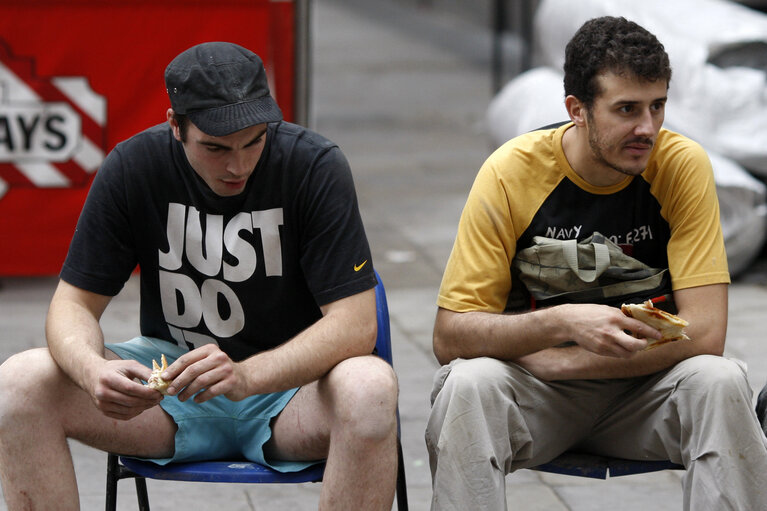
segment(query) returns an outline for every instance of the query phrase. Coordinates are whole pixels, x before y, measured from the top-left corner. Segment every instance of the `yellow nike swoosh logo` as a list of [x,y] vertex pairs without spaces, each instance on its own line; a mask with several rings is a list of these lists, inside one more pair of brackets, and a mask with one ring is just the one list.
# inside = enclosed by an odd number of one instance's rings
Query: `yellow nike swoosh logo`
[[357,272],[361,270],[365,265],[368,261],[366,259],[364,262],[359,265],[354,265],[354,271]]

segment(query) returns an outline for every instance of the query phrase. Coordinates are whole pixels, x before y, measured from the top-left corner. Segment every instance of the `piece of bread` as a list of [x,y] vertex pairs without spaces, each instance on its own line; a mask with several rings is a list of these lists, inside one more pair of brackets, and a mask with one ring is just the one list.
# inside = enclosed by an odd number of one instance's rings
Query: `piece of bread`
[[168,368],[167,361],[164,354],[161,354],[161,366],[153,358],[153,370],[147,384],[148,387],[160,391],[163,395],[167,395],[167,389],[170,383],[169,381],[164,381],[161,377],[162,372]]
[[662,339],[656,339],[646,338],[648,345],[646,349],[650,349],[671,342],[691,339],[684,333],[683,329],[689,325],[687,321],[675,315],[654,307],[653,302],[649,300],[641,304],[623,304],[621,307],[622,312],[627,316],[637,319],[659,331],[662,335]]

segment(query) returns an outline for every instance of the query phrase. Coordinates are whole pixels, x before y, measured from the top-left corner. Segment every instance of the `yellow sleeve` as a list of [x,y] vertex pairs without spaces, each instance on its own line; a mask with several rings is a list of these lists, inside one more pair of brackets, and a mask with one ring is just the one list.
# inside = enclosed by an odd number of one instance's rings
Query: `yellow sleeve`
[[503,183],[489,160],[480,170],[470,192],[459,223],[456,239],[444,273],[437,304],[441,307],[460,312],[478,310],[499,312],[504,309],[511,285],[511,258],[515,252],[516,240],[512,226],[508,201]]
[[459,312],[475,311],[500,312],[505,310],[511,288],[511,262],[516,252],[517,239],[527,228],[546,197],[564,177],[557,165],[554,148],[561,144],[561,139],[566,127],[532,132],[513,139],[502,146],[491,155],[480,170],[470,192],[460,220],[456,239],[444,273],[437,302],[440,307]]
[[727,260],[720,220],[719,207],[712,167],[709,158],[701,146],[693,141],[672,132],[664,131],[662,135],[669,139],[664,152],[658,159],[658,166],[647,171],[658,173],[652,181],[651,190],[659,199],[662,206],[661,213],[668,221],[671,229],[671,237],[667,247],[667,252],[673,289],[676,290],[704,285],[730,282]]

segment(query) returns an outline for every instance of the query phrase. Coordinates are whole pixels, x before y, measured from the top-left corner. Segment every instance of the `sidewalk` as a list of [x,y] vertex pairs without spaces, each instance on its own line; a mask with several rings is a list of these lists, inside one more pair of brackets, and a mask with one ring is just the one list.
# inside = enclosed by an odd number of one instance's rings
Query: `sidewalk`
[[[400,408],[410,508],[416,511],[428,509],[431,491],[429,469],[423,434],[428,414],[431,378],[438,365],[430,350],[437,289],[453,241],[458,219],[474,175],[491,149],[482,127],[484,112],[491,97],[490,32],[456,18],[402,6],[396,2],[360,0],[318,0],[313,3],[313,127],[339,144],[351,163],[376,267],[387,289],[391,317],[394,363],[401,385]],[[507,477],[509,509],[559,511],[618,509],[622,511],[681,511],[680,472],[664,472],[599,481],[540,473],[525,470]],[[320,484],[286,486],[167,483],[148,481],[152,510],[316,510]],[[751,387],[758,390],[767,380],[767,345],[763,331],[763,313],[767,298],[767,279],[762,269],[731,286],[728,353],[749,363]],[[0,361],[22,349],[43,345],[43,321],[56,279],[3,279],[0,290]],[[106,455],[73,442],[83,510],[104,509]],[[138,323],[138,282],[132,279],[103,317],[107,339],[123,339],[135,333]],[[118,510],[137,509],[132,482],[120,482]],[[7,509],[0,500],[0,511]]]

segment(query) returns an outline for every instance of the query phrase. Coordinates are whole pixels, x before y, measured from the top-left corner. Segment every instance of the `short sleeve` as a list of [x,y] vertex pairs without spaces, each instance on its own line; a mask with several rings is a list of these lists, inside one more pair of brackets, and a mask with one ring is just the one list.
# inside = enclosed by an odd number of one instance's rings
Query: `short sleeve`
[[374,274],[372,257],[360,213],[354,184],[348,161],[336,145],[319,154],[299,192],[303,227],[300,242],[300,263],[311,291],[320,306],[374,287],[377,282]]
[[79,288],[106,296],[114,296],[120,291],[137,264],[137,256],[130,237],[131,230],[127,214],[121,160],[118,150],[113,150],[104,161],[93,182],[80,215],[60,276],[65,281]]
[[672,132],[666,132],[666,136],[670,138],[666,158],[653,182],[652,191],[658,196],[662,206],[662,213],[669,223],[671,234],[667,250],[673,290],[705,285],[730,282],[727,260],[720,219],[719,205],[711,163],[706,153],[699,144]]
[[437,305],[458,312],[477,310],[496,312],[503,311],[511,288],[511,262],[517,245],[506,191],[492,163],[486,162],[477,175],[462,213],[455,242],[446,266],[438,297]]

